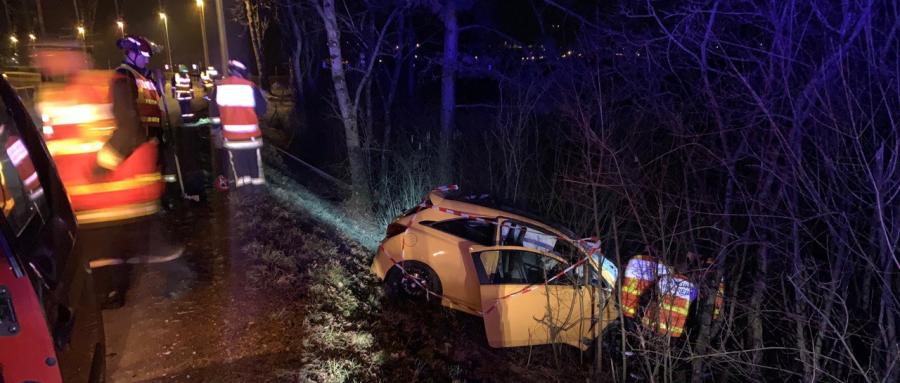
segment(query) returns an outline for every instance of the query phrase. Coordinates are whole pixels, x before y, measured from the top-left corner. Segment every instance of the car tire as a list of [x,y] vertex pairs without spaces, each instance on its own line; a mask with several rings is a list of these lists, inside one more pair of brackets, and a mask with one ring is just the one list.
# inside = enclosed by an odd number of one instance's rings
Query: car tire
[[428,266],[424,263],[413,261],[407,261],[393,267],[389,270],[385,279],[385,289],[387,296],[393,299],[405,300],[424,303],[435,304],[440,304],[440,297],[442,293],[442,289],[440,280],[436,273]]

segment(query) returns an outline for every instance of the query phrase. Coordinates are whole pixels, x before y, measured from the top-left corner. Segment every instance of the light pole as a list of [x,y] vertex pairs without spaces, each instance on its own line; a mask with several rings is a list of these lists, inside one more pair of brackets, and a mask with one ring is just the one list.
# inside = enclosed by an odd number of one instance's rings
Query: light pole
[[86,30],[84,26],[78,25],[76,28],[79,38],[82,40],[82,45],[83,51],[86,55],[87,52],[86,47]]
[[166,14],[163,12],[159,12],[159,17],[164,23],[166,42],[166,48],[168,59],[169,66],[174,70],[172,58],[172,49],[169,37],[168,23]]
[[226,37],[226,28],[222,0],[216,0],[216,9],[218,28],[221,62],[220,73],[226,73],[228,65],[228,47]]
[[203,0],[196,0],[196,3],[200,10],[200,21],[202,38],[204,58],[204,71],[209,65],[208,43],[207,41],[205,19],[205,8]]

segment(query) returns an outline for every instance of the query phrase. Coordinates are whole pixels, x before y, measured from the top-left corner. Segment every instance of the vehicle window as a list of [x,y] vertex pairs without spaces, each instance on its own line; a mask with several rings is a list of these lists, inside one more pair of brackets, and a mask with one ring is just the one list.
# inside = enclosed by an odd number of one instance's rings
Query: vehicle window
[[558,240],[556,236],[545,232],[541,230],[515,221],[508,220],[503,222],[501,229],[501,245],[506,246],[519,246],[531,248],[540,251],[553,251]]
[[488,222],[483,220],[473,219],[455,219],[431,224],[432,229],[433,228],[447,233],[476,243],[480,245],[487,246],[493,245],[496,226],[495,222]]
[[[567,264],[556,259],[535,252],[520,250],[493,250],[474,254],[474,260],[481,284],[538,284],[546,281],[566,269]],[[551,284],[572,284],[577,277],[574,270],[549,283]]]
[[21,139],[20,132],[5,101],[0,98],[0,142],[4,150],[0,150],[0,206],[7,221],[18,237],[31,220],[47,214],[48,208],[43,189],[27,148]]

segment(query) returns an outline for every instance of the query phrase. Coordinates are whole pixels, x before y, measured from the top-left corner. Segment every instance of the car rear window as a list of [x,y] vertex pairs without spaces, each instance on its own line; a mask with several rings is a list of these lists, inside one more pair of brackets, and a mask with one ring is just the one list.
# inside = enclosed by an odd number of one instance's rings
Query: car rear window
[[447,233],[476,243],[480,245],[489,246],[494,244],[494,238],[496,231],[496,223],[477,219],[468,219],[464,218],[438,222],[430,225],[433,228]]

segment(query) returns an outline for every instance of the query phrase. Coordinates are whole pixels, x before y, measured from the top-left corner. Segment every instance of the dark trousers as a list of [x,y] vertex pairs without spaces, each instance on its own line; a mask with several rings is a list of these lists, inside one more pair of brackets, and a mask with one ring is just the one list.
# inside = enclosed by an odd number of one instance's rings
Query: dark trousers
[[256,186],[265,184],[265,180],[262,167],[261,154],[260,148],[253,148],[251,149],[227,149],[227,164],[229,183],[239,188],[241,187],[254,185]]

